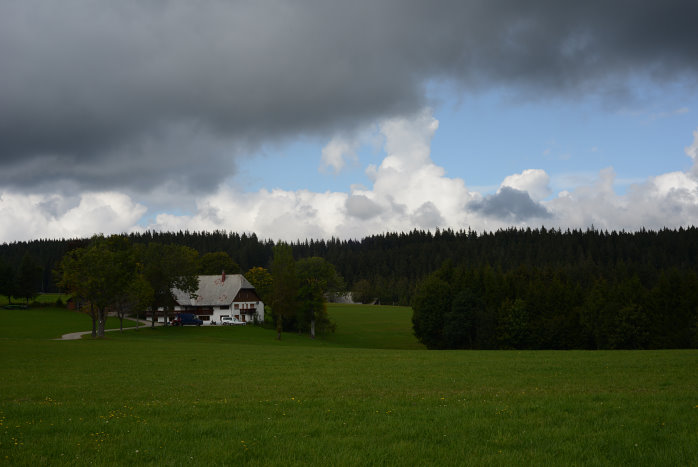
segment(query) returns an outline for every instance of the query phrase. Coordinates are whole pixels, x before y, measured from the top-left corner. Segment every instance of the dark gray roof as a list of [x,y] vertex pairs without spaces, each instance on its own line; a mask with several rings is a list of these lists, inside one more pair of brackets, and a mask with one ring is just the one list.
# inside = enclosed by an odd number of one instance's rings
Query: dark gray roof
[[190,295],[178,289],[172,289],[178,304],[184,306],[211,306],[230,305],[238,293],[242,289],[255,289],[241,274],[233,274],[231,275],[226,275],[224,282],[221,275],[205,275],[199,276],[199,287],[196,293],[197,298],[190,298]]

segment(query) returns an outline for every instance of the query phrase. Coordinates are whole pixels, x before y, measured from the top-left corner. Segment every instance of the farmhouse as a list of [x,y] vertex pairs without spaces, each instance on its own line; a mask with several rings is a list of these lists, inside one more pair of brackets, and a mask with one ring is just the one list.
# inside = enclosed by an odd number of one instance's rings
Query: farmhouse
[[[199,275],[199,287],[194,298],[187,293],[177,289],[172,289],[176,302],[174,312],[188,312],[197,315],[205,325],[218,324],[223,316],[235,317],[244,322],[264,321],[264,305],[251,284],[240,274],[226,275],[224,271],[221,275]],[[158,321],[162,322],[165,317],[159,316]]]

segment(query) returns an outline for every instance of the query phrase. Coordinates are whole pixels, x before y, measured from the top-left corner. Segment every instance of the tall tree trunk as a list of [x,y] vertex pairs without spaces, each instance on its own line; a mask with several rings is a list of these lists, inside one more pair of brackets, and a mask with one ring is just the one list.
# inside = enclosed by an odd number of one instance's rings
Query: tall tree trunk
[[278,317],[277,315],[277,320],[276,325],[277,335],[276,339],[279,340],[281,340],[282,327],[282,317],[280,314]]
[[310,331],[310,335],[311,339],[315,339],[315,319],[312,319],[311,322]]
[[98,335],[99,339],[104,337],[105,329],[105,321],[106,319],[105,312],[104,308],[99,308],[98,311]]
[[151,307],[152,313],[151,327],[155,328],[156,318],[157,308],[158,307],[155,306]]
[[97,334],[96,324],[96,316],[93,305],[90,302],[90,313],[89,313],[92,320],[92,329],[91,336],[93,339],[96,338]]

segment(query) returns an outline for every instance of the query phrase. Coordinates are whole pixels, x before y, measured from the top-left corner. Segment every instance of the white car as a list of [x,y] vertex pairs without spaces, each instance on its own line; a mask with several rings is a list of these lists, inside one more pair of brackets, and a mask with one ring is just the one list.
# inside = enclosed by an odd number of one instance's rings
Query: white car
[[246,322],[240,321],[237,317],[223,316],[220,319],[221,324],[224,325],[246,325]]

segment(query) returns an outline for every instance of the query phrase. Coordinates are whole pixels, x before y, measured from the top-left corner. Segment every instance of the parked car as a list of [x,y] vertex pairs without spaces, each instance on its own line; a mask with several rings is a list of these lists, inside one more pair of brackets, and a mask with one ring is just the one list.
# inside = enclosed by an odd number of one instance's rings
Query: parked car
[[222,325],[246,325],[246,322],[240,321],[238,318],[234,317],[226,316],[222,316],[220,320]]
[[174,320],[172,321],[172,325],[175,326],[193,325],[200,326],[203,324],[203,321],[197,317],[192,313],[178,313]]

